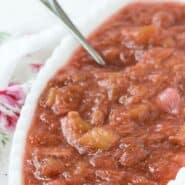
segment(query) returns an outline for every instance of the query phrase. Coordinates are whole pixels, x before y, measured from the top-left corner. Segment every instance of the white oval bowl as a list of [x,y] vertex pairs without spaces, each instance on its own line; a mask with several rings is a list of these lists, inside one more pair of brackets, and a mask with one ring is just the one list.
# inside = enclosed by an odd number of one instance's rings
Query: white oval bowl
[[[32,119],[34,115],[34,112],[36,108],[39,97],[41,94],[47,83],[56,73],[60,69],[67,63],[74,52],[79,46],[79,45],[70,35],[62,41],[60,46],[56,49],[51,57],[47,62],[47,63],[40,73],[26,100],[26,102],[22,110],[20,118],[18,122],[16,131],[14,136],[12,148],[10,157],[9,174],[9,185],[23,185],[23,159],[25,150],[26,138],[31,125]],[[87,21],[80,29],[85,35],[88,35],[94,31],[106,20],[120,9],[132,2],[135,0],[106,0],[108,1],[106,5]],[[168,185],[181,185],[185,184],[185,168],[182,168],[177,175],[176,179],[168,183]],[[181,0],[177,1],[173,0],[176,2],[185,2],[185,0]],[[160,0],[156,0],[152,2],[161,2]],[[142,1],[150,2],[146,0]],[[170,0],[166,0],[168,3]]]

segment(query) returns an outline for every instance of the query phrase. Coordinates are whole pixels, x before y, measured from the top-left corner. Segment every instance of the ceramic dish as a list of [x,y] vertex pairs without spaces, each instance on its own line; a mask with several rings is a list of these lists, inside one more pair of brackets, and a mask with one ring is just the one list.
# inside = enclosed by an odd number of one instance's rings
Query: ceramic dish
[[[26,103],[22,110],[20,120],[19,118],[17,129],[14,137],[10,160],[9,175],[9,185],[23,185],[22,178],[22,174],[24,169],[22,169],[23,165],[23,158],[25,147],[26,136],[27,136],[37,103],[38,99],[46,84],[57,71],[60,68],[66,64],[75,50],[80,46],[73,38],[69,36],[64,40],[60,46],[56,49],[51,57],[47,62],[46,66],[42,69],[26,101]],[[129,3],[134,1],[124,0],[112,0],[108,2],[104,8],[103,6],[99,13],[98,11],[92,18],[88,20],[84,27],[82,25],[81,29],[85,35],[89,35],[91,33],[102,23],[109,17],[123,7]],[[175,181],[169,183],[169,185],[182,185],[185,180],[185,169],[181,169],[177,176]],[[101,17],[99,16],[101,13]]]

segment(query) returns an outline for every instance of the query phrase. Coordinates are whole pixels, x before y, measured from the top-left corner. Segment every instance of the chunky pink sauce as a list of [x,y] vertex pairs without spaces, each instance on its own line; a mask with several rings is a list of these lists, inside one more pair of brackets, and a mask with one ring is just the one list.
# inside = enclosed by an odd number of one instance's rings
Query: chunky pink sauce
[[31,128],[27,138],[24,162],[24,185],[166,185],[168,181],[174,178],[181,167],[185,166],[185,38],[185,5],[166,3],[162,4],[134,4],[126,7],[100,27],[90,39],[94,47],[100,52],[108,63],[104,68],[96,64],[83,49],[78,50],[73,56],[68,64],[55,75],[47,85],[39,100]]

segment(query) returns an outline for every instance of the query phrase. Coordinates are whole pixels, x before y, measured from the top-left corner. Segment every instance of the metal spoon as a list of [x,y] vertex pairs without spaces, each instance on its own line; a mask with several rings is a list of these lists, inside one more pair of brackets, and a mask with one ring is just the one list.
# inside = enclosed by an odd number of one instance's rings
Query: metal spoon
[[74,36],[81,44],[98,64],[103,65],[105,65],[105,61],[104,60],[100,55],[91,45],[84,37],[76,27],[65,12],[57,1],[58,0],[40,0],[43,4],[49,8],[52,12],[60,18],[65,25],[66,27]]

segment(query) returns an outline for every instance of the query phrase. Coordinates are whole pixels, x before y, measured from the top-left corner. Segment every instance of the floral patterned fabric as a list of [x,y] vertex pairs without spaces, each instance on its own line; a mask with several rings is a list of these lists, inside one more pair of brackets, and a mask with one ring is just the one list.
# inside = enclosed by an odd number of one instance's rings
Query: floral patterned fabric
[[[9,155],[11,147],[12,137],[16,127],[17,122],[21,112],[22,107],[24,104],[27,95],[36,76],[44,64],[47,59],[52,53],[52,49],[40,53],[40,51],[35,53],[31,53],[27,55],[19,61],[14,73],[10,81],[8,86],[6,88],[0,89],[0,184],[2,182],[7,184],[8,176],[8,163]],[[0,32],[0,45],[12,37],[9,34]],[[21,77],[24,76],[24,79]]]
[[[28,80],[24,83],[19,82],[19,80],[12,79],[9,83],[9,86],[3,89],[0,89],[0,143],[6,144],[7,143],[3,141],[5,140],[9,140],[5,138],[9,137],[7,135],[8,133],[12,133],[15,129],[17,121],[20,115],[21,110],[32,83]],[[29,68],[29,73],[31,73],[28,78],[31,78],[37,74],[40,70],[43,65],[43,63],[35,63],[36,58],[35,60],[34,56],[30,55],[25,57],[25,61],[29,58],[29,62],[25,62],[26,65],[24,68]],[[1,33],[0,34],[0,43],[4,41],[4,39],[7,39],[7,37],[3,37]],[[8,35],[7,33],[6,36]]]
[[24,103],[27,93],[29,89],[28,85],[15,85],[13,84],[6,88],[7,89],[0,90],[0,129],[3,130],[10,131],[10,132],[14,130],[18,119],[20,114],[21,109]]

